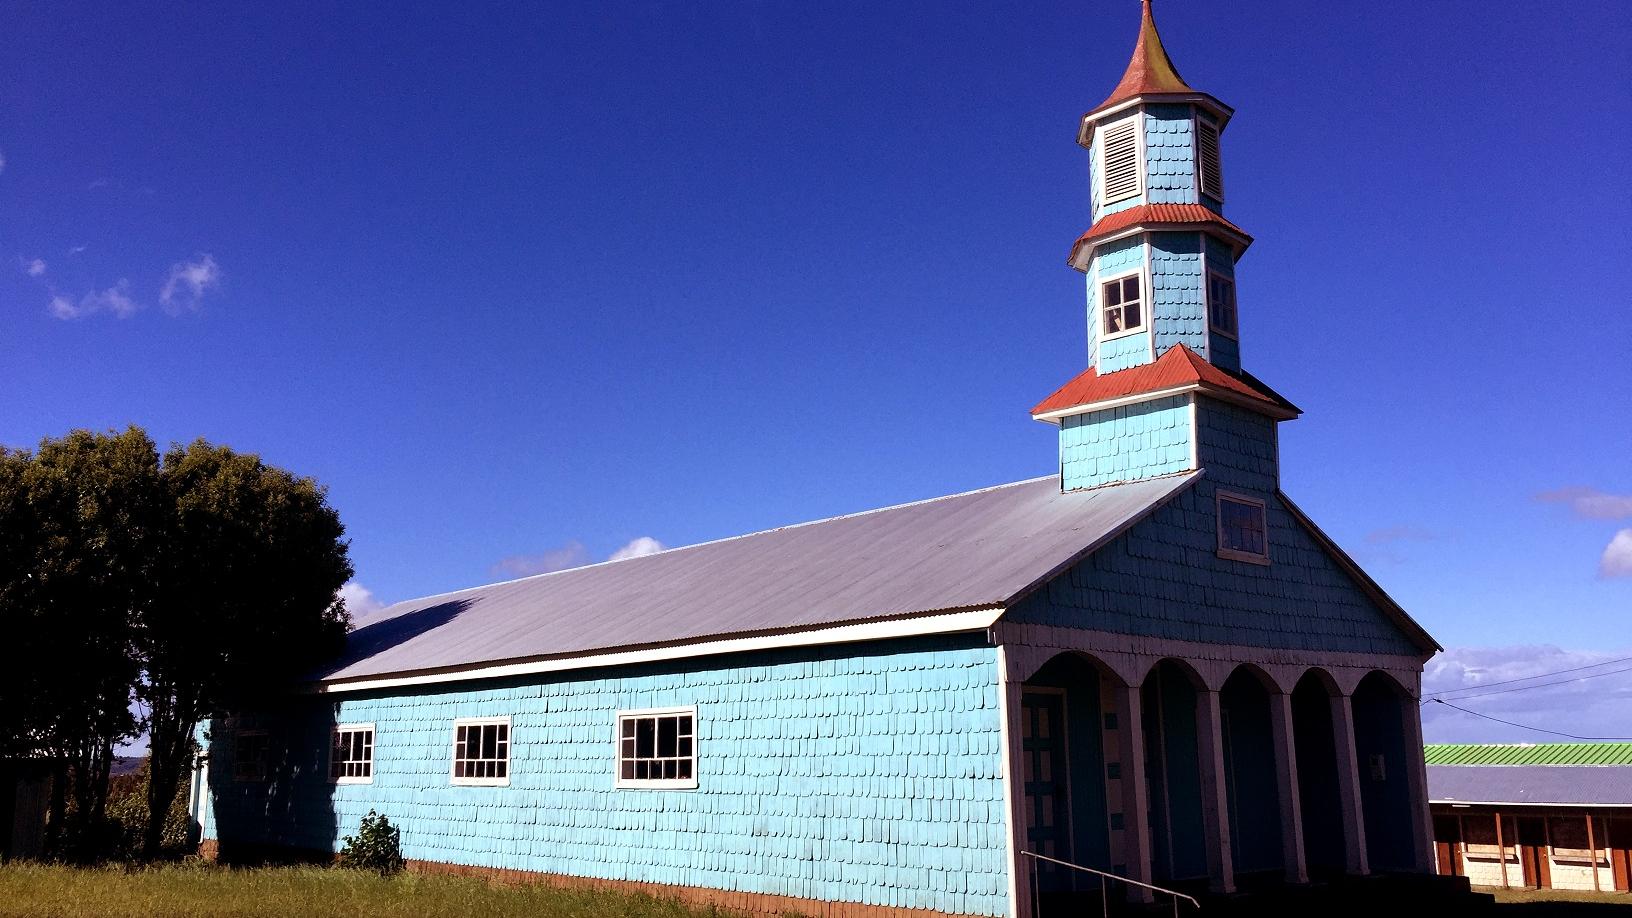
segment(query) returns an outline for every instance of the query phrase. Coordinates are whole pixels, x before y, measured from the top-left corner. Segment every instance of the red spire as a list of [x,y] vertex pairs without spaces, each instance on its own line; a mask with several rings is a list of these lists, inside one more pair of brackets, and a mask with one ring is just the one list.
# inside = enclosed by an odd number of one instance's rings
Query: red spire
[[1195,93],[1179,74],[1165,50],[1155,24],[1151,0],[1143,0],[1141,28],[1131,60],[1120,82],[1107,100],[1097,108],[1103,109],[1143,94],[1166,93]]

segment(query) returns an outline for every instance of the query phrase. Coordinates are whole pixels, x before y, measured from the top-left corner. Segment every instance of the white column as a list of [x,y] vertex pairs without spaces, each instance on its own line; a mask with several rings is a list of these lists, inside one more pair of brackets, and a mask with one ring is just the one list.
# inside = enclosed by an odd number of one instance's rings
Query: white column
[[1278,795],[1281,815],[1283,859],[1286,883],[1303,884],[1308,882],[1302,819],[1300,790],[1296,751],[1291,694],[1277,693],[1269,696]]
[[[1124,852],[1128,878],[1145,883],[1152,882],[1152,845],[1149,822],[1149,805],[1140,686],[1132,685],[1117,691],[1116,709],[1121,774]],[[1128,897],[1130,902],[1147,903],[1154,901],[1153,893],[1140,887],[1128,886]]]
[[1413,861],[1419,872],[1435,873],[1435,861],[1432,819],[1430,808],[1422,734],[1420,705],[1407,697],[1401,700],[1405,750],[1407,763],[1406,776],[1409,805],[1412,811],[1412,830],[1415,853]]
[[1008,819],[1008,868],[1010,892],[1008,913],[1011,918],[1032,918],[1031,866],[1020,852],[1025,851],[1027,814],[1024,787],[1023,753],[1021,744],[1022,682],[1014,679],[1008,669],[1007,647],[999,645],[998,653],[1002,755],[1002,774],[1004,795]]
[[1207,851],[1210,888],[1214,893],[1232,893],[1235,889],[1228,803],[1228,791],[1219,692],[1203,689],[1197,694],[1198,761],[1200,772],[1204,841]]
[[1345,849],[1345,870],[1352,875],[1369,875],[1363,807],[1353,720],[1352,699],[1344,693],[1330,697]]

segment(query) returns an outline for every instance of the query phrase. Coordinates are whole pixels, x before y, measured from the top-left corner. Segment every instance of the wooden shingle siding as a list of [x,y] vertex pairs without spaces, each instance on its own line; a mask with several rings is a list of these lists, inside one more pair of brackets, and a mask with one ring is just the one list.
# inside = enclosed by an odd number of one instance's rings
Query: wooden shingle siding
[[1151,257],[1153,296],[1152,318],[1156,352],[1159,356],[1176,344],[1185,344],[1200,354],[1208,355],[1201,233],[1152,233],[1151,238]]
[[1151,203],[1198,203],[1195,170],[1196,154],[1193,110],[1189,105],[1153,104],[1145,107],[1146,168],[1148,177],[1148,196]]
[[[961,915],[1004,915],[1007,887],[996,651],[972,635],[700,660],[668,670],[653,666],[416,691],[293,700],[270,730],[287,757],[267,784],[236,784],[212,778],[218,806],[207,836],[330,851],[373,808],[401,828],[404,854],[416,860],[628,882]],[[614,723],[617,710],[697,705],[697,790],[616,790],[613,786]],[[455,717],[511,717],[511,784],[507,787],[450,787],[449,758]],[[374,784],[335,786],[323,779],[328,725],[346,720],[376,723]],[[219,730],[211,752],[230,740]]]
[[1177,396],[1062,419],[1060,436],[1062,485],[1065,489],[1088,488],[1116,482],[1142,479],[1183,471],[1190,465],[1190,443],[1188,398]]

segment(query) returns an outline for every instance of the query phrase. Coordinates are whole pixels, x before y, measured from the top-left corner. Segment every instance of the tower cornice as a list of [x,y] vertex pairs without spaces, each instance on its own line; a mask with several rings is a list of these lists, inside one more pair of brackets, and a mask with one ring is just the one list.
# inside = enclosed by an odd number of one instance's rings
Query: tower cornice
[[1221,215],[1207,207],[1196,204],[1143,204],[1108,215],[1098,221],[1074,243],[1067,263],[1080,272],[1087,272],[1090,257],[1097,246],[1149,232],[1172,232],[1199,231],[1216,237],[1230,246],[1237,259],[1253,241],[1252,237]]

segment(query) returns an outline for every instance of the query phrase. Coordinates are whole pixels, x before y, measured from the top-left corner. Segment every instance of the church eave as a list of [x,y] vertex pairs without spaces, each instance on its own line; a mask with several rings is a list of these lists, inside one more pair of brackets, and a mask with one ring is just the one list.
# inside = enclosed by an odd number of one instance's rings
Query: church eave
[[1119,100],[1107,102],[1083,115],[1080,121],[1078,141],[1080,146],[1088,149],[1092,144],[1098,125],[1143,104],[1192,104],[1202,108],[1218,120],[1219,130],[1223,130],[1234,114],[1234,109],[1210,94],[1202,92],[1189,91],[1185,92],[1150,92]]
[[1075,242],[1068,257],[1068,264],[1079,272],[1086,272],[1093,249],[1097,246],[1150,232],[1198,231],[1211,235],[1230,245],[1237,260],[1253,242],[1252,237],[1219,214],[1201,205],[1193,204],[1144,204],[1103,217]]

